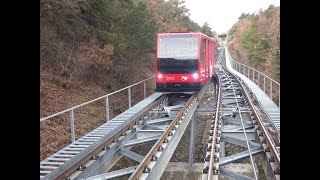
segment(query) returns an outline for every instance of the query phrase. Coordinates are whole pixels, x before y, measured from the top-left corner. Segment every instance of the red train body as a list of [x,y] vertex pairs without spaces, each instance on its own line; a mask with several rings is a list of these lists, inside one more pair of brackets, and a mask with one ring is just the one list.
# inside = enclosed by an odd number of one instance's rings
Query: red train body
[[160,33],[157,35],[156,58],[156,92],[193,92],[200,91],[207,82],[214,74],[214,69],[215,53],[216,41],[213,39],[201,33],[181,32],[176,32],[172,33]]

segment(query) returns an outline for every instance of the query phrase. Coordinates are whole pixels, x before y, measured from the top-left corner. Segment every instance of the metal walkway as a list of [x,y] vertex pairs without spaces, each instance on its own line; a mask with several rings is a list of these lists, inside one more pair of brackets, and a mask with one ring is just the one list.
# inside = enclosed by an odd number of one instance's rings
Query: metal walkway
[[122,124],[126,123],[129,119],[133,117],[158,98],[163,94],[161,93],[155,93],[141,101],[129,109],[99,127],[71,144],[52,155],[46,159],[40,162],[40,179],[68,161],[85,149],[92,145],[99,140],[108,133]]
[[233,73],[243,80],[243,82],[247,84],[247,85],[255,95],[260,104],[264,111],[271,121],[270,123],[276,128],[279,133],[280,133],[280,110],[278,106],[259,88],[256,84],[242,74],[238,72],[231,67],[230,60],[229,58],[232,58],[227,48],[225,47],[226,67]]

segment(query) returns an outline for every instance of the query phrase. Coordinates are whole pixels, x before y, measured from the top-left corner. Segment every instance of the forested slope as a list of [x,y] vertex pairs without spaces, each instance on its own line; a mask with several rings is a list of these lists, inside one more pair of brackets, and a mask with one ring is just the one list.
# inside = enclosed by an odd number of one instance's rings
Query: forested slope
[[276,7],[271,4],[265,11],[260,10],[257,14],[247,14],[243,13],[239,18],[238,22],[234,24],[232,28],[228,31],[229,37],[229,41],[228,45],[230,52],[232,56],[235,60],[248,65],[266,74],[280,83],[280,6]]
[[[41,118],[106,94],[154,75],[155,63],[155,40],[157,32],[183,31],[188,30],[196,32],[201,31],[210,36],[214,33],[206,22],[202,27],[189,18],[189,11],[184,5],[183,1],[175,0],[50,0],[40,0],[40,114]],[[49,154],[70,143],[69,113],[62,117],[42,123],[40,128],[41,144],[41,160]],[[105,122],[98,117],[104,117],[104,103],[92,105],[86,113],[86,118],[81,118],[80,110],[75,112],[76,137],[80,137]],[[117,108],[118,113],[129,107],[124,102],[128,101],[126,94],[117,96],[118,104],[114,104],[109,108]],[[142,89],[133,93],[133,97],[143,95]],[[54,145],[47,146],[52,141]],[[152,85],[148,84],[150,90]],[[65,124],[66,128],[60,125]]]

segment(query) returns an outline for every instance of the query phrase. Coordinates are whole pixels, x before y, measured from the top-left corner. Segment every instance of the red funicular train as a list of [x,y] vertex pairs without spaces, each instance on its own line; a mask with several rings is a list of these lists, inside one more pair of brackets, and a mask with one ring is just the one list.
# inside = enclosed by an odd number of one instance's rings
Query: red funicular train
[[201,33],[181,32],[173,32],[169,33],[159,33],[157,36],[156,61],[156,92],[191,92],[200,91],[201,89],[214,74],[214,64],[216,41],[213,39]]

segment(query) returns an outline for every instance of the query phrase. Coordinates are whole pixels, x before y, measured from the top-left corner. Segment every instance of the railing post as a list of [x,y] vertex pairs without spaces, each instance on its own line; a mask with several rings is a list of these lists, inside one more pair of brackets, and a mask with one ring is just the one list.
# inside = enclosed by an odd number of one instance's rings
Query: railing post
[[247,73],[245,71],[245,67],[247,66],[244,66],[244,74],[242,74],[246,77],[247,77]]
[[242,65],[243,72],[242,73],[245,77],[245,67],[246,66]]
[[242,66],[242,70],[243,70],[242,74],[245,75],[245,69],[243,63]]
[[128,98],[129,108],[131,108],[131,86],[129,86],[128,89]]
[[242,73],[245,77],[245,69],[243,64],[242,66],[243,72]]
[[253,81],[255,84],[255,78],[254,74],[255,70],[252,68],[253,73],[252,74]]
[[195,113],[191,118],[191,129],[190,134],[189,149],[189,168],[193,166],[192,165],[194,162],[194,155],[195,149],[194,145],[195,135],[196,128],[195,130]]
[[270,97],[272,101],[272,80],[270,78]]
[[245,77],[245,65],[243,65],[243,74]]
[[280,85],[279,88],[279,92],[278,90],[279,98],[279,110],[280,108]]
[[249,70],[247,66],[247,71],[245,76],[248,78],[248,70]]
[[249,80],[249,67],[247,65],[247,69],[246,76]]
[[243,72],[242,73],[245,77],[245,67],[246,66],[242,65]]
[[70,111],[70,118],[71,132],[71,139],[72,143],[75,142],[75,138],[74,123],[74,113],[72,108]]
[[265,75],[264,77],[264,87],[263,85],[264,89],[264,91],[266,94],[265,89]]
[[144,81],[144,99],[146,99],[146,81]]
[[250,69],[248,65],[248,73],[247,71],[248,75],[248,79],[250,80]]
[[109,98],[108,97],[110,96],[107,96],[105,102],[106,100],[106,116],[108,122],[109,120]]

